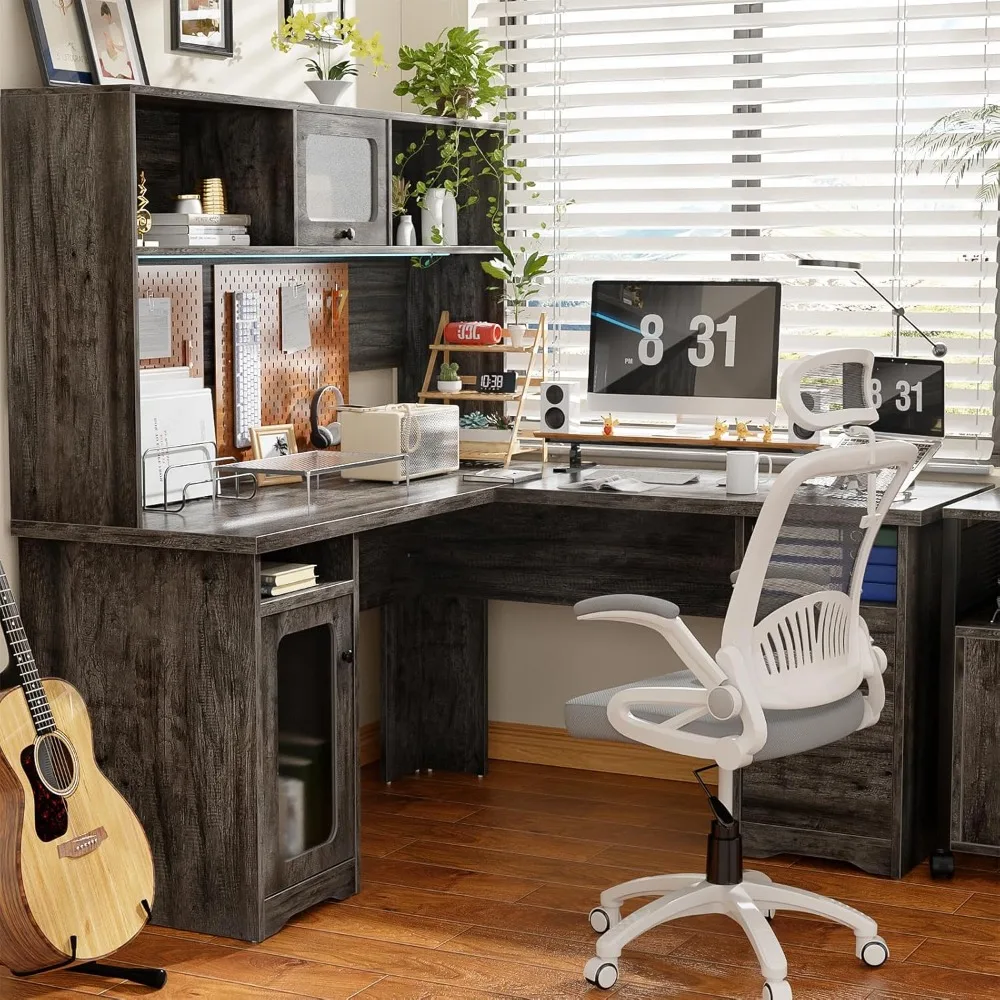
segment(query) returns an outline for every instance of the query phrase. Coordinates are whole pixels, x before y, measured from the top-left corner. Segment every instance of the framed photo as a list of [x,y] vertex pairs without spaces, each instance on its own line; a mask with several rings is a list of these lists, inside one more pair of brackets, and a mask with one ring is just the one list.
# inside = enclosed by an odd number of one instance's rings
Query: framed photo
[[231,57],[234,53],[232,0],[171,0],[171,51]]
[[146,69],[139,42],[130,0],[75,0],[80,6],[80,11],[90,49],[95,77],[94,82],[101,84],[148,84]]
[[80,0],[23,0],[43,79],[48,84],[91,84],[95,82],[89,48],[79,10]]
[[[253,459],[272,458],[297,453],[297,445],[294,424],[250,427],[252,454]],[[267,486],[301,482],[303,477],[298,475],[280,476],[257,475],[258,486]]]
[[[303,0],[284,0],[285,18],[299,12],[314,13],[321,17],[326,17],[332,20],[346,16],[345,7],[345,0],[314,0],[314,2],[303,2]],[[331,44],[335,43],[331,38]]]

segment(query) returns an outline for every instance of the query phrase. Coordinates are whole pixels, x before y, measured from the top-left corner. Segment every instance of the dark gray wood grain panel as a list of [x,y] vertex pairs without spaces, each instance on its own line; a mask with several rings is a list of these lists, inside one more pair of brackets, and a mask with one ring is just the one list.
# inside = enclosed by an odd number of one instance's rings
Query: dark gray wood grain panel
[[157,888],[153,922],[213,934],[253,939],[259,934],[259,842],[261,706],[257,670],[257,569],[253,557],[25,540],[20,547],[23,614],[42,673],[63,677],[79,688],[91,712],[97,761],[133,806],[149,837],[155,860]]
[[833,832],[816,829],[805,830],[787,826],[771,826],[751,821],[740,824],[748,857],[762,858],[789,853],[850,863],[871,874],[891,876],[891,844],[887,838],[870,838],[849,836],[838,831]]
[[357,866],[352,860],[297,885],[291,887],[265,900],[261,939],[269,937],[281,930],[292,917],[315,905],[330,900],[343,900],[358,892],[360,887]]
[[366,262],[353,261],[348,265],[350,294],[349,313],[350,371],[358,371],[400,367],[403,361],[406,332],[406,320],[408,271],[413,266],[408,258],[397,260],[382,260]]
[[382,772],[387,782],[425,768],[485,775],[487,766],[487,602],[474,598],[440,597],[430,588],[413,597],[397,600],[383,608],[382,739]]
[[102,525],[135,526],[138,507],[136,348],[133,335],[136,283],[134,266],[135,198],[131,95],[108,88],[68,88],[64,90],[3,95],[3,179],[12,514],[16,518]]

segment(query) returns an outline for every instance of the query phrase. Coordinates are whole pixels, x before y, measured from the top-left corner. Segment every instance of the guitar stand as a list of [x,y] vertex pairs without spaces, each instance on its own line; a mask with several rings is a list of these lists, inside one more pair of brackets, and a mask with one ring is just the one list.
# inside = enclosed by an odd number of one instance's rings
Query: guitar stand
[[[164,969],[137,967],[129,967],[106,964],[99,962],[88,962],[73,966],[76,960],[77,944],[77,936],[73,934],[70,938],[71,954],[66,961],[46,968],[27,973],[12,973],[17,978],[34,976],[53,971],[62,970],[83,975],[122,979],[135,984],[148,987],[154,990],[160,990],[166,985],[167,973]],[[144,899],[140,902],[148,917],[152,916],[148,900]]]

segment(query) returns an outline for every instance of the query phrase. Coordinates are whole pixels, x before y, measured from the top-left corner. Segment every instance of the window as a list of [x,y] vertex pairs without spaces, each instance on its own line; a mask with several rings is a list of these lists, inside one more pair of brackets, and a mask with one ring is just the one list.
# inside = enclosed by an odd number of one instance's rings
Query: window
[[[494,0],[478,4],[476,15],[508,50],[509,107],[519,118],[512,156],[526,160],[526,187],[510,192],[507,224],[514,242],[547,223],[542,235],[555,269],[535,309],[550,317],[555,368],[561,377],[586,380],[590,284],[596,278],[762,279],[783,281],[782,360],[840,346],[862,346],[886,355],[893,349],[892,312],[850,272],[797,268],[796,257],[860,260],[865,275],[934,338],[947,344],[947,458],[987,461],[993,450],[997,211],[982,210],[975,194],[981,178],[968,176],[959,187],[934,171],[912,172],[907,141],[945,112],[998,100],[999,0],[778,0],[735,4],[730,0]],[[903,324],[900,348],[903,355],[929,358],[931,347]]]

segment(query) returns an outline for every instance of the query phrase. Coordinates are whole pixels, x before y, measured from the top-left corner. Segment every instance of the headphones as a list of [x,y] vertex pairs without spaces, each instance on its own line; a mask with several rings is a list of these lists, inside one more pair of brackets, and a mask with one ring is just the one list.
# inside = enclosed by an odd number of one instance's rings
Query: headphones
[[319,426],[319,410],[322,399],[328,391],[332,391],[335,395],[338,411],[346,406],[341,391],[337,385],[328,384],[317,390],[313,396],[310,407],[310,442],[316,449],[324,449],[340,443],[341,439],[341,425],[339,420],[324,426]]

